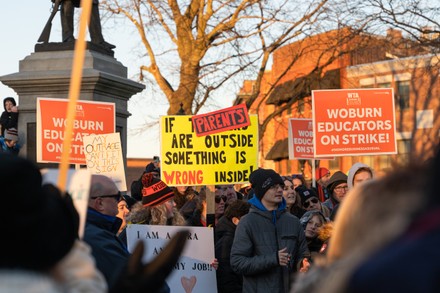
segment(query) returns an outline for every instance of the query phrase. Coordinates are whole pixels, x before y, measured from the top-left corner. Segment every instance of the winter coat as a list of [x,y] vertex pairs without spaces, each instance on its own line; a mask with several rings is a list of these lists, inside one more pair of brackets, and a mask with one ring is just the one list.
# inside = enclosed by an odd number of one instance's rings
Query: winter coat
[[216,272],[217,276],[217,288],[219,293],[241,293],[243,280],[242,275],[234,272],[231,267],[230,260],[231,250],[236,229],[236,225],[230,220],[224,216],[222,216],[215,227],[215,255],[219,263],[218,268]]
[[[284,198],[277,210],[269,211],[264,207],[258,198],[254,197],[249,201],[252,205],[248,214],[241,218],[236,231],[231,252],[231,266],[234,271],[243,275],[243,292],[264,292],[279,293],[289,292],[292,274],[305,256],[309,256],[307,245],[303,229],[299,222],[298,218],[286,211]],[[283,267],[279,265],[278,255],[278,251],[286,247],[291,255],[292,262],[289,266]]]
[[7,145],[5,140],[4,137],[0,136],[0,153],[2,152],[11,154],[18,155],[19,151],[20,151],[21,145],[17,143],[12,147],[10,147]]
[[338,202],[336,202],[331,196],[330,198],[326,200],[326,201],[321,204],[328,209],[330,213],[331,215],[331,213],[335,207],[337,204],[338,206]]
[[92,249],[92,254],[95,259],[97,267],[103,274],[110,288],[114,285],[127,262],[129,255],[126,247],[116,234],[120,227],[122,220],[116,217],[107,216],[89,208],[87,213],[87,217],[84,237],[84,241],[90,245]]

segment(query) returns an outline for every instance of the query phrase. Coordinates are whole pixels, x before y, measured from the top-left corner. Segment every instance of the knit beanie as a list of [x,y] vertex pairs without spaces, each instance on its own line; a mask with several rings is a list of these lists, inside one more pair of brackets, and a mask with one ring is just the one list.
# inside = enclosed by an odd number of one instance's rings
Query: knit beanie
[[340,171],[338,171],[334,173],[329,180],[327,186],[328,191],[329,189],[330,194],[332,194],[335,187],[340,184],[343,183],[347,183],[347,175]]
[[330,172],[327,168],[323,167],[318,167],[320,168],[316,169],[315,174],[315,180],[317,181],[319,180]]
[[18,141],[18,134],[17,129],[13,128],[9,128],[11,129],[5,129],[4,136],[5,139],[13,141]]
[[318,197],[316,193],[313,189],[308,189],[306,186],[302,185],[301,185],[297,187],[296,186],[295,190],[300,196],[302,204],[303,203],[309,199],[313,197],[319,198]]
[[154,177],[152,173],[144,173],[142,177],[142,186],[143,184],[142,193],[142,202],[143,206],[155,206],[165,202],[172,198],[174,194],[173,190],[169,187],[163,181],[159,179]]
[[280,175],[271,169],[266,169],[260,168],[250,173],[249,180],[255,193],[255,195],[260,201],[265,193],[273,186],[277,184],[284,185],[284,182]]

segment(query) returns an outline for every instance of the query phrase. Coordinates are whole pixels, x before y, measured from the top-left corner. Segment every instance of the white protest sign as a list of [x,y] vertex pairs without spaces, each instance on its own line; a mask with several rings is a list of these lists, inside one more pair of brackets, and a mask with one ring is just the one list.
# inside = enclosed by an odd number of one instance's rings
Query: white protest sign
[[143,262],[149,262],[156,257],[162,250],[175,233],[184,229],[189,230],[187,241],[181,256],[176,264],[172,273],[168,276],[167,281],[172,293],[194,293],[217,292],[216,279],[216,273],[211,264],[215,257],[214,250],[213,229],[208,227],[176,226],[144,225],[127,225],[127,238],[128,250],[132,253],[138,240],[144,241],[145,247]]
[[105,134],[84,136],[83,139],[84,151],[87,168],[92,174],[104,175],[111,178],[115,183],[120,191],[126,191],[127,189],[122,149],[120,137],[120,133],[111,133]]
[[[88,170],[84,169],[78,170],[77,171],[70,169],[67,176],[67,186],[66,190],[71,196],[75,207],[79,215],[80,220],[79,231],[79,236],[81,240],[84,233],[84,229],[86,220],[86,216],[88,201],[91,179],[91,174]],[[41,171],[43,178],[43,184],[51,184],[56,185],[58,180],[59,169],[44,169]]]

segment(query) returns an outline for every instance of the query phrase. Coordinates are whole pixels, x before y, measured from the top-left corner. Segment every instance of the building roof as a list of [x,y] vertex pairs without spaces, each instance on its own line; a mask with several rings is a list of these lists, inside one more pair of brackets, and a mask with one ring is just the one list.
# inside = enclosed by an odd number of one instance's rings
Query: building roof
[[311,96],[311,90],[324,89],[336,89],[340,88],[340,69],[334,69],[326,72],[323,77],[320,77],[320,74],[313,72],[311,74],[299,77],[294,80],[290,80],[276,86],[275,87],[266,102],[266,104],[271,104],[280,105],[287,102],[292,99],[296,99],[299,100],[305,97]]
[[265,158],[267,160],[272,160],[276,161],[284,159],[287,159],[289,155],[288,152],[288,138],[287,138],[280,140],[276,141],[272,148],[270,149]]

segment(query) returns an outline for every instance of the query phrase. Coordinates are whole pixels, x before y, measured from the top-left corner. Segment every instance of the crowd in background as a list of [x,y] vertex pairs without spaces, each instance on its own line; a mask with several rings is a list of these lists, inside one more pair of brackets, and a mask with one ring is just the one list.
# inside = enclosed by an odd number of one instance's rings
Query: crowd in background
[[[440,152],[432,160],[394,169],[389,174],[376,178],[373,169],[362,163],[356,163],[347,171],[338,170],[331,172],[326,168],[318,167],[314,175],[316,187],[306,181],[302,174],[281,175],[270,169],[259,168],[250,174],[250,183],[239,187],[231,184],[215,185],[213,192],[201,186],[169,186],[160,179],[160,157],[154,157],[137,180],[132,181],[129,192],[123,194],[109,177],[102,175],[92,175],[84,237],[81,241],[78,236],[79,218],[70,196],[51,184],[42,185],[41,171],[30,161],[17,155],[19,150],[17,131],[18,110],[14,99],[8,97],[4,102],[4,111],[0,118],[0,182],[3,188],[4,203],[8,208],[1,215],[6,231],[0,261],[0,292],[173,292],[165,280],[180,255],[185,234],[177,235],[170,243],[167,253],[161,253],[153,263],[141,263],[143,247],[140,243],[131,254],[127,249],[126,227],[131,224],[214,227],[215,258],[211,264],[216,270],[217,292],[439,292],[440,198],[437,191],[437,181],[440,175]],[[207,196],[214,192],[215,209],[211,214],[207,210]]]

